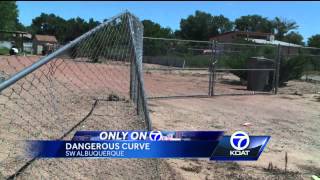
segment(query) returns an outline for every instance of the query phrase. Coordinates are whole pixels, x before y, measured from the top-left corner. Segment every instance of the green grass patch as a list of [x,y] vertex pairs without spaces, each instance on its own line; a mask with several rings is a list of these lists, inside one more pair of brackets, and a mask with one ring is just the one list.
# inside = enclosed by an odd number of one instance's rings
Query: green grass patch
[[4,47],[1,47],[0,50],[0,55],[9,55],[9,49]]

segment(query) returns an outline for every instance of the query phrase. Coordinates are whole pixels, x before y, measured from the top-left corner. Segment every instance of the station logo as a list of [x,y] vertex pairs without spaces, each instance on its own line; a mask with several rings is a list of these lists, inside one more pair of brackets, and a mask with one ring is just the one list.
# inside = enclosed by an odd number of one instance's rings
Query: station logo
[[149,135],[149,139],[152,141],[157,141],[162,140],[162,136],[163,137],[161,132],[159,131],[151,131]]
[[240,161],[257,160],[264,149],[270,138],[270,136],[254,136],[250,135],[250,137],[247,132],[241,131],[236,131],[230,136],[227,135],[222,138],[211,156],[211,160],[235,161]]
[[230,156],[234,156],[247,155],[249,154],[250,150],[246,150],[246,149],[250,144],[250,138],[248,134],[242,131],[237,131],[231,135],[230,140],[230,144],[234,150],[230,150]]

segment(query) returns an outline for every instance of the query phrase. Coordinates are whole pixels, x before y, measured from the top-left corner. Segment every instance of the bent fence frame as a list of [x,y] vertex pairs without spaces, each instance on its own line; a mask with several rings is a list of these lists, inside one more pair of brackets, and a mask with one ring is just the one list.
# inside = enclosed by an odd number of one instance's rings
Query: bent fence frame
[[124,15],[128,17],[128,22],[130,30],[132,43],[134,48],[134,62],[131,62],[130,71],[130,97],[137,105],[137,114],[139,114],[142,110],[146,125],[148,131],[152,129],[151,120],[148,113],[148,107],[147,105],[142,72],[142,53],[143,39],[142,41],[143,33],[143,26],[141,22],[135,16],[128,12],[124,12],[114,16],[91,30],[72,41],[58,49],[49,55],[39,59],[39,60],[15,74],[0,84],[0,93],[5,89],[9,87],[13,84],[52,60],[57,57],[63,54],[75,46],[80,42],[84,40],[104,27],[113,21],[117,18]]
[[[0,83],[0,95],[4,94],[5,90],[6,90],[19,83],[18,81],[23,79],[40,69],[43,66],[67,54],[80,43],[89,39],[94,35],[98,34],[99,31],[102,30],[115,21],[121,19],[125,19],[124,23],[126,24],[128,34],[128,45],[130,45],[131,51],[129,70],[130,74],[130,88],[128,89],[130,100],[136,109],[136,113],[139,117],[139,121],[141,118],[145,124],[144,128],[149,131],[152,130],[152,125],[148,110],[147,101],[146,95],[144,87],[144,81],[142,71],[143,30],[143,26],[139,19],[127,11],[112,17],[106,21],[91,30],[65,45],[55,51],[47,56],[41,58],[30,65],[27,66],[12,75]],[[80,121],[69,129],[70,128],[64,129],[68,132],[63,131],[64,134],[56,138],[60,140],[65,137],[78,126],[88,117],[92,114],[93,110],[97,103],[97,100],[94,99],[94,103],[91,109],[87,115]],[[33,158],[22,163],[22,166],[17,169],[14,174],[10,175],[7,179],[14,179],[21,174],[30,165],[34,162],[36,158]]]

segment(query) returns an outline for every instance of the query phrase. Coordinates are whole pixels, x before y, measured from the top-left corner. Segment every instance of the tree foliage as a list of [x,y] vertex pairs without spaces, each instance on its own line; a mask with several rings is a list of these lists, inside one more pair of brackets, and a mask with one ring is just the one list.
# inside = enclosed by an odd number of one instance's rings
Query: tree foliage
[[66,27],[65,20],[62,18],[53,14],[49,14],[41,13],[41,15],[37,17],[32,20],[31,29],[33,34],[41,34],[52,35],[56,36],[59,41],[65,40],[64,39],[64,38],[66,31]]
[[196,11],[194,15],[191,15],[186,18],[188,19],[182,19],[180,22],[180,31],[179,31],[175,34],[178,35],[182,38],[186,39],[203,40],[207,40],[212,36],[216,35],[232,30],[233,26],[232,22],[227,18],[222,15],[218,16],[212,16],[211,14],[200,11]]
[[[159,26],[161,25],[150,20],[144,20],[142,21],[144,28],[144,36],[147,37],[155,37],[168,38],[172,38],[174,35],[171,29],[170,28],[166,28]],[[166,54],[168,49],[168,42],[151,40],[144,40],[144,51],[145,55],[155,55]]]
[[17,6],[15,1],[0,1],[0,29],[3,30],[17,30],[18,20],[18,11]]
[[284,18],[281,18],[277,17],[272,21],[274,32],[275,36],[276,34],[276,39],[281,40],[282,40],[289,31],[297,29],[299,27],[296,23],[295,21],[288,20]]
[[173,33],[171,29],[170,28],[166,28],[159,26],[161,25],[150,20],[143,20],[142,23],[144,27],[144,36],[158,37],[169,38],[173,36]]
[[56,36],[59,41],[63,43],[67,42],[72,40],[91,29],[99,24],[99,22],[92,19],[91,18],[88,22],[83,19],[79,17],[66,20],[56,15],[52,14],[48,14],[42,13],[41,15],[37,17],[32,20],[31,29],[34,35],[35,34],[45,34],[52,35]]
[[254,32],[258,32],[271,33],[272,31],[272,22],[270,21],[265,17],[263,17],[259,15],[249,15],[245,16],[241,16],[241,17],[236,19],[235,22],[235,28],[236,30]]
[[320,34],[315,35],[311,36],[308,40],[308,46],[313,47],[315,47],[320,48]]
[[303,38],[303,36],[297,32],[291,31],[291,32],[285,35],[283,39],[283,41],[290,43],[301,45],[304,45]]

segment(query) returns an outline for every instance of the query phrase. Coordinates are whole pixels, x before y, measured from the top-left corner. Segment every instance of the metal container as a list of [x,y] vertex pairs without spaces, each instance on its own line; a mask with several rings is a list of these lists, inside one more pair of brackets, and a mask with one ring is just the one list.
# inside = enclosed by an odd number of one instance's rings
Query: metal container
[[273,79],[272,76],[273,71],[269,69],[274,69],[274,60],[269,59],[262,57],[251,57],[248,62],[247,65],[248,69],[254,69],[249,71],[248,70],[247,79],[247,90],[258,91],[270,91],[272,88],[272,83]]

